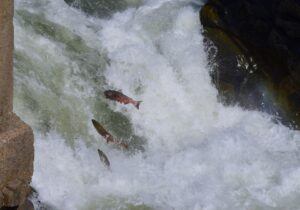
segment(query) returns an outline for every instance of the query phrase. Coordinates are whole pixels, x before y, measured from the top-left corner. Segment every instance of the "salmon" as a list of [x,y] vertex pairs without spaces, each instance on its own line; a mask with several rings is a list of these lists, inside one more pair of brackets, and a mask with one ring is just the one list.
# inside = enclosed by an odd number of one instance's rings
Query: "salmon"
[[92,118],[92,122],[95,128],[100,135],[104,137],[104,139],[108,142],[106,143],[111,143],[116,144],[120,146],[125,149],[128,149],[128,145],[119,140],[115,138],[108,132],[106,130],[99,122],[93,119]]
[[101,162],[103,162],[108,169],[110,168],[110,163],[107,157],[104,152],[99,149],[98,150],[98,154],[100,158]]
[[114,101],[116,101],[122,104],[129,104],[129,103],[134,105],[138,110],[140,105],[140,103],[143,101],[137,101],[125,95],[121,92],[112,90],[106,90],[104,93],[105,97]]

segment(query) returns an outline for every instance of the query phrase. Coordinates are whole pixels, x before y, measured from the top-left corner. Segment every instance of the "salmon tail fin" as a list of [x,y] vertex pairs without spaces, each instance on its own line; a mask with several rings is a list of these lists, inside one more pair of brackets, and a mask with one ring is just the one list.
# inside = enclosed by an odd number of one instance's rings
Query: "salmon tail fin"
[[136,101],[135,104],[134,104],[137,109],[139,109],[139,107],[142,101]]

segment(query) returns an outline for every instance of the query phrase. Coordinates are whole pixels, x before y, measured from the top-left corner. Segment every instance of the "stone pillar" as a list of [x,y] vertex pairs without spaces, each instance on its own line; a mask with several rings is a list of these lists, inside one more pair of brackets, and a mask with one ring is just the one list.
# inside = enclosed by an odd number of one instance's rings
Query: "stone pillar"
[[32,129],[13,113],[13,30],[13,26],[14,0],[0,0],[0,207],[10,207],[23,206],[30,191],[30,184],[33,171],[33,157],[34,153],[33,144],[33,134]]
[[12,103],[13,89],[13,41],[14,36],[13,35],[13,0],[0,0],[0,130],[4,130],[8,127],[8,122],[7,118],[11,113],[13,109]]

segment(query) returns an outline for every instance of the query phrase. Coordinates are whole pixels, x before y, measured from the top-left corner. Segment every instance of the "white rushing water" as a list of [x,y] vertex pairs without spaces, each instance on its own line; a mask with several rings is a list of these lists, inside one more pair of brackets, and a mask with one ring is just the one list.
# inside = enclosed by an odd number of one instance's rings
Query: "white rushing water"
[[[198,1],[186,0],[145,0],[138,8],[132,7],[114,14],[111,18],[101,19],[86,16],[82,12],[70,7],[61,0],[25,0],[16,2],[15,33],[15,110],[22,118],[33,126],[35,134],[35,169],[32,184],[39,194],[40,201],[58,210],[139,209],[243,210],[260,210],[264,209],[291,210],[300,209],[300,134],[272,121],[272,117],[259,112],[242,110],[238,107],[225,107],[217,101],[217,90],[211,83],[207,58],[203,43],[198,15],[199,8],[195,6]],[[112,129],[112,133],[127,139],[129,144],[142,145],[144,149],[133,145],[131,152],[124,152],[110,145],[106,145],[104,139],[97,134],[90,122],[94,117]],[[122,91],[133,98],[143,101],[139,111],[130,105],[124,106],[104,99],[102,91],[109,88]],[[107,155],[111,163],[111,171],[107,170],[100,161],[96,149],[101,148]]]

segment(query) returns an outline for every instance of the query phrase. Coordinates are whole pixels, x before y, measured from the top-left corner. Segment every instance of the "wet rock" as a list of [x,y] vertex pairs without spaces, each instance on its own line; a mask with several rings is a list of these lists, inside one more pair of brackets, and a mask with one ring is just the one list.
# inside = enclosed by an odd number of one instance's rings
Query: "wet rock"
[[4,204],[4,197],[2,193],[0,193],[0,206],[3,206]]
[[22,205],[18,206],[8,207],[4,207],[0,208],[0,210],[34,210],[34,207],[31,201],[30,200],[26,200]]
[[16,209],[19,210],[34,210],[34,207],[31,201],[30,200],[26,200],[23,205],[20,206]]
[[14,207],[4,207],[0,208],[0,210],[17,210],[18,207],[16,206]]
[[298,129],[300,125],[299,107],[300,101],[299,95],[300,86],[300,2],[295,0],[242,0],[238,1],[222,0],[209,0],[201,10],[200,15],[201,22],[204,27],[204,34],[207,39],[207,43],[212,42],[217,49],[213,59],[216,64],[212,73],[213,80],[220,93],[220,99],[227,104],[237,103],[248,109],[258,109],[276,115],[285,124]]
[[33,171],[33,133],[31,128],[17,117],[13,112],[13,42],[14,38],[13,31],[14,0],[1,0],[0,3],[0,84],[0,208],[15,207],[24,203],[29,191],[29,183],[30,183]]
[[208,27],[210,26],[215,28],[220,27],[220,28],[224,28],[224,24],[219,14],[218,8],[212,4],[205,4],[202,9],[200,19],[201,17],[201,22],[207,26]]

